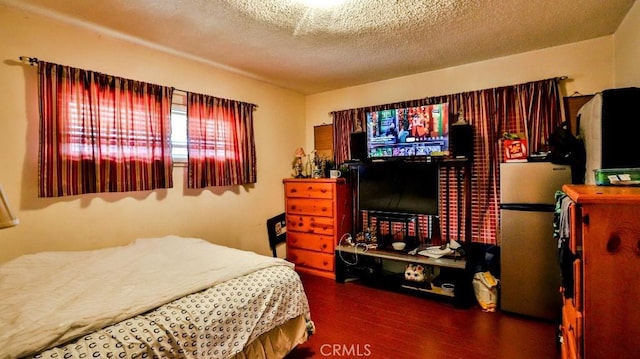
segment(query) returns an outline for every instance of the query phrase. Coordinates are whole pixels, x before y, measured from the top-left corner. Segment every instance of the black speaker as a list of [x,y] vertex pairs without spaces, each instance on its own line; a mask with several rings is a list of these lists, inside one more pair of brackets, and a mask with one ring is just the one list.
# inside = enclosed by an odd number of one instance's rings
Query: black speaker
[[469,124],[457,124],[451,125],[450,132],[450,143],[451,153],[453,157],[463,156],[469,159],[473,159],[473,127]]
[[354,132],[350,134],[350,159],[353,161],[365,161],[367,158],[367,151],[366,144],[367,146],[366,137],[366,132],[363,131],[359,132]]

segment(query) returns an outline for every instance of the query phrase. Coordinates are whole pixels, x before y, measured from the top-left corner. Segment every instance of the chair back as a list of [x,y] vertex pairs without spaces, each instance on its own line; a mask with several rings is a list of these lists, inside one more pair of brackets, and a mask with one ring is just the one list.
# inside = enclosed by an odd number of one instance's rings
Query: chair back
[[268,237],[269,241],[269,245],[272,251],[273,257],[277,257],[277,253],[276,249],[277,245],[281,244],[286,242],[286,221],[285,212],[278,215],[268,219],[267,222]]

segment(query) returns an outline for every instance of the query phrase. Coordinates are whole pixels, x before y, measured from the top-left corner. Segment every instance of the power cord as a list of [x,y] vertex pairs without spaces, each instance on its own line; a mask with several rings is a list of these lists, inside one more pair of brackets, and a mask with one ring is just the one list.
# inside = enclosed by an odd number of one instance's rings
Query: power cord
[[[352,266],[356,265],[358,262],[358,248],[360,247],[362,248],[361,252],[366,252],[369,247],[364,243],[358,243],[354,242],[353,238],[350,233],[346,233],[342,235],[339,241],[338,254],[341,260],[346,264]],[[353,253],[355,257],[353,263],[344,258],[342,251],[342,245],[347,245],[355,247]]]

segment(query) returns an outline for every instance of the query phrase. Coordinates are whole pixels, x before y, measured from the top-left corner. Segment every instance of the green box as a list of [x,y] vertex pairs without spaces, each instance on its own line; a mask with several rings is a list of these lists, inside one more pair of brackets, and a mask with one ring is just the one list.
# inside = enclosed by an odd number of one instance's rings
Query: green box
[[623,186],[640,186],[640,168],[616,168],[612,169],[598,169],[594,170],[595,182],[597,185],[608,186],[612,185]]

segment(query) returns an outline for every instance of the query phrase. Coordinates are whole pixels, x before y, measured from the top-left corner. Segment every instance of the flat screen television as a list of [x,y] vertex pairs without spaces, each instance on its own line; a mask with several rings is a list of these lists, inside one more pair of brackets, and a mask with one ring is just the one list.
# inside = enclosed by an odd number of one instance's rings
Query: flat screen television
[[430,162],[419,162],[396,160],[372,162],[358,166],[358,206],[359,210],[399,213],[427,214],[438,215],[438,203],[439,173],[437,164]]
[[449,109],[448,102],[423,106],[374,111],[366,113],[367,153],[368,159],[403,157],[425,157],[449,155]]

